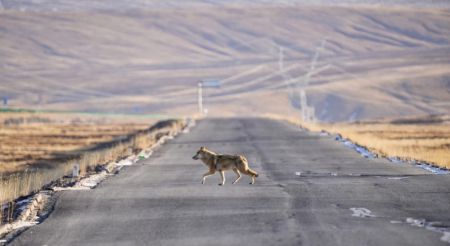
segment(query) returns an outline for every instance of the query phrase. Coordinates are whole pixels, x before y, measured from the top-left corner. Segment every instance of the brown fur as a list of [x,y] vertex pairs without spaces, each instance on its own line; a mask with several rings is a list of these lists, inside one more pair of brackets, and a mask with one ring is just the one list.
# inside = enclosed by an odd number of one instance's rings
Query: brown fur
[[209,171],[203,175],[202,184],[204,184],[207,177],[213,175],[217,171],[219,171],[221,176],[222,181],[220,185],[225,185],[225,178],[224,171],[232,170],[236,173],[237,177],[233,183],[234,184],[238,182],[241,177],[240,172],[251,177],[253,181],[249,184],[254,184],[255,180],[255,177],[258,177],[258,173],[251,169],[249,167],[247,159],[241,155],[226,155],[218,154],[205,148],[206,147],[201,147],[193,157],[196,160],[200,159],[204,164],[208,166]]

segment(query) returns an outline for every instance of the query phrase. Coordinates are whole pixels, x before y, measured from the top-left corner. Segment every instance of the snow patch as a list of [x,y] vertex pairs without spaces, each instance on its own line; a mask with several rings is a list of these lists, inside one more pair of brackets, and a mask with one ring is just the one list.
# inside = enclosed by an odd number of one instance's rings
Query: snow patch
[[402,224],[403,222],[402,221],[392,220],[389,222],[392,224]]
[[426,223],[425,219],[419,219],[407,218],[406,221],[406,223],[408,223],[412,225],[413,226],[420,227],[424,227],[425,225],[425,221]]
[[442,242],[443,241],[449,243],[450,243],[450,232],[444,232],[443,236],[440,238]]
[[343,139],[341,135],[337,135],[335,138],[335,140],[340,142],[344,144],[347,147],[356,151],[362,156],[368,159],[372,159],[377,157],[376,155],[367,149],[350,141],[350,140],[344,138]]
[[408,178],[406,177],[389,177],[386,179],[395,180],[400,180]]
[[297,176],[301,176],[302,173],[300,172],[295,172],[296,177]]
[[105,171],[102,172],[97,174],[91,175],[87,178],[80,180],[79,184],[82,186],[92,188],[94,188],[102,181],[108,176],[109,176],[107,172]]
[[434,174],[443,175],[450,174],[450,170],[442,169],[438,167],[436,167],[426,163],[418,163],[415,165],[425,170],[432,172]]
[[22,228],[29,227],[39,224],[39,222],[37,221],[18,221],[17,223],[13,223],[13,229],[18,229]]
[[143,150],[137,155],[132,155],[124,159],[119,161],[118,163],[114,163],[116,167],[122,168],[124,166],[130,166],[134,164],[138,161],[143,159],[147,159],[152,153],[152,152],[149,147],[149,149]]
[[361,174],[349,173],[348,175],[350,176],[359,177],[363,175]]
[[89,190],[95,188],[95,187],[109,176],[113,175],[111,174],[110,174],[106,171],[102,171],[102,172],[94,174],[82,179],[76,183],[76,184],[70,187],[53,187],[52,189],[55,191],[76,190]]
[[[11,223],[5,224],[0,226],[0,237],[4,236],[11,232],[33,226],[39,223],[39,219],[38,214],[41,213],[40,216],[46,216],[42,212],[49,196],[48,192],[42,191],[25,199],[15,202],[19,207],[20,214],[18,215],[17,220]],[[0,242],[8,243],[9,240],[5,239]]]
[[426,229],[432,231],[440,233],[444,233],[443,234],[440,239],[442,241],[448,243],[450,243],[450,232],[446,226],[440,226],[443,224],[440,222],[428,222],[424,219],[422,219],[406,218],[406,223],[412,225],[410,226],[414,226]]
[[130,166],[134,164],[134,163],[133,161],[128,159],[125,159],[120,161],[115,165],[118,166]]
[[16,201],[16,206],[21,206],[25,204],[25,205],[30,202],[30,201],[32,198],[33,197],[28,197],[28,198],[21,200],[17,202]]
[[376,217],[376,216],[372,214],[372,213],[369,209],[365,208],[351,208],[349,209],[353,212],[352,216],[357,217],[365,218],[368,217]]
[[72,186],[70,187],[53,187],[52,190],[57,192],[60,191],[65,191],[82,190],[88,190],[92,189],[90,187],[78,186]]

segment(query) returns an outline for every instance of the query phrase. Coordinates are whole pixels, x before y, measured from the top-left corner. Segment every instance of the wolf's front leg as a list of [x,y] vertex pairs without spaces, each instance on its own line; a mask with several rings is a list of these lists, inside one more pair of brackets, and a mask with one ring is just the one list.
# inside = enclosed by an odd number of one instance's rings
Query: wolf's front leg
[[211,170],[213,169],[210,170],[204,174],[202,180],[202,184],[204,184],[206,180],[206,177],[213,175],[215,172],[215,170]]
[[232,170],[236,173],[237,177],[233,182],[234,185],[236,183],[240,180],[241,176],[239,170],[235,168],[235,169]]
[[218,185],[224,185],[225,183],[225,177],[224,172],[222,169],[220,172],[222,182]]

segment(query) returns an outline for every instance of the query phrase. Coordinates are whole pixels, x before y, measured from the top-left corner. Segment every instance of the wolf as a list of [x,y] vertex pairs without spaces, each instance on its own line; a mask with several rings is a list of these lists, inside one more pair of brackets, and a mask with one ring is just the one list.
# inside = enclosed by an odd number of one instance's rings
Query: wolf
[[252,180],[250,184],[254,184],[255,178],[259,176],[258,173],[251,169],[249,167],[247,159],[241,155],[229,155],[219,154],[207,149],[206,147],[201,147],[197,152],[192,158],[196,160],[200,159],[204,164],[208,166],[209,171],[204,174],[202,180],[202,184],[204,184],[207,177],[213,175],[216,171],[220,172],[222,182],[218,185],[225,185],[225,178],[224,171],[232,169],[236,173],[237,177],[234,181],[233,184],[237,183],[241,177],[240,173],[250,176]]

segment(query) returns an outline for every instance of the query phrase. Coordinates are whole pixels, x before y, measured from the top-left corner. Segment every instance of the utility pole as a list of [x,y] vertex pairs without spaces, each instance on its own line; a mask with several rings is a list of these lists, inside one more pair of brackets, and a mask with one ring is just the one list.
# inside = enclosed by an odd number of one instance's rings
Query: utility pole
[[203,115],[204,114],[203,107],[203,103],[202,86],[203,88],[202,82],[199,82],[198,85],[198,108],[200,115]]
[[316,121],[315,110],[316,109],[312,106],[308,106],[306,92],[304,88],[306,86],[308,86],[311,77],[316,67],[316,65],[320,55],[320,52],[323,50],[327,40],[325,39],[326,38],[322,39],[321,44],[316,50],[313,58],[310,65],[309,71],[306,73],[304,83],[303,81],[303,86],[301,87],[299,92],[301,108],[302,120],[306,122],[312,122]]
[[217,79],[204,79],[199,82],[197,86],[198,86],[198,108],[200,115],[205,116],[208,114],[208,109],[203,107],[203,89],[210,88],[220,88],[221,86],[221,81]]

